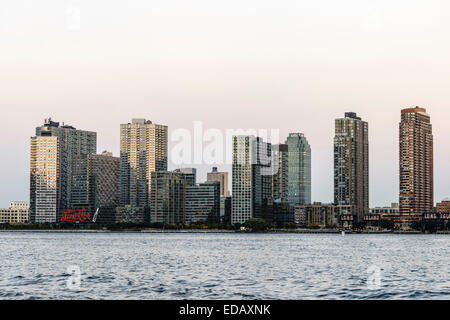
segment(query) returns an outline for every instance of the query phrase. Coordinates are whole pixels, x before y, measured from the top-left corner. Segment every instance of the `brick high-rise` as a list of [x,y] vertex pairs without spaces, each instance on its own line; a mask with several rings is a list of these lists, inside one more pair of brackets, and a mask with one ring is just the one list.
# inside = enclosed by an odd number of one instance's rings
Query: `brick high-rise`
[[409,226],[412,222],[417,221],[424,212],[431,212],[433,208],[433,143],[432,126],[430,120],[430,115],[426,113],[427,109],[416,107],[401,110],[401,121],[399,127],[400,162],[399,160],[400,170],[399,218],[396,222],[403,227]]

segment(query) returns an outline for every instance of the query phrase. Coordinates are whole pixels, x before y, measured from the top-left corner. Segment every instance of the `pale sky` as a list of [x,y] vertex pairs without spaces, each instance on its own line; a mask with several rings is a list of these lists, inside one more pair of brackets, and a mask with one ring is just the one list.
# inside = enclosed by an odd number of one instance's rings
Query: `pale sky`
[[[140,117],[169,126],[170,131],[179,128],[193,129],[193,121],[202,120],[204,128],[231,129],[237,128],[280,129],[283,139],[290,132],[304,132],[312,148],[312,201],[331,202],[333,195],[333,149],[334,119],[349,111],[354,111],[369,123],[370,159],[370,206],[387,205],[398,200],[398,125],[401,109],[417,105],[426,108],[432,119],[435,148],[435,202],[450,195],[450,86],[450,2],[445,0],[417,1],[318,0],[312,1],[268,0],[177,0],[143,1],[81,0],[75,1],[53,0],[2,0],[0,4],[0,104],[3,120],[0,129],[0,207],[6,207],[11,200],[29,200],[29,138],[46,117],[98,133],[98,151],[109,150],[119,156],[119,124]],[[199,169],[198,181],[202,182],[210,166]],[[220,165],[218,169],[231,169]]]

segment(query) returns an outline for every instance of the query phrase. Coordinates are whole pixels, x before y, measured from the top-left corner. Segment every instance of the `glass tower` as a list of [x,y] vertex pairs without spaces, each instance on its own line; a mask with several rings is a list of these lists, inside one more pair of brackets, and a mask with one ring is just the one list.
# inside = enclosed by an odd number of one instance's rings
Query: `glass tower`
[[286,140],[286,143],[288,147],[288,201],[292,204],[311,204],[311,148],[305,136],[301,133],[290,133]]

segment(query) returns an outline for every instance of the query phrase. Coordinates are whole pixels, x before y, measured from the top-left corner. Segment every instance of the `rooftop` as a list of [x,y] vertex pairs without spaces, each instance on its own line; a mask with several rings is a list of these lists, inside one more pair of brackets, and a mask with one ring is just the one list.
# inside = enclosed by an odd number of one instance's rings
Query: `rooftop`
[[345,114],[345,118],[349,118],[359,120],[361,120],[361,118],[357,116],[358,115],[354,112],[346,112]]
[[424,108],[423,108],[416,106],[417,107],[410,108],[406,108],[401,110],[401,113],[426,113],[426,109]]

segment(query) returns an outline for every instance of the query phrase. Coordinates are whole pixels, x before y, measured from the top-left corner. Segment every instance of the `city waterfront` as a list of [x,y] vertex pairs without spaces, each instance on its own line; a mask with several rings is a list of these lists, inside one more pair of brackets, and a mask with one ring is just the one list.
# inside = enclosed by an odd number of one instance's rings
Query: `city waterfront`
[[[284,299],[450,299],[450,279],[448,266],[450,262],[449,235],[347,234],[291,234],[199,233],[74,233],[49,232],[1,232],[0,299]],[[79,282],[77,278],[76,271],[80,272]]]

